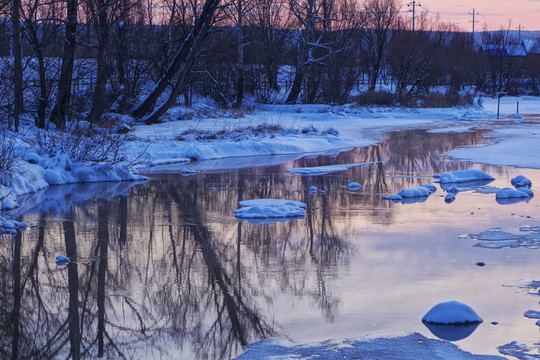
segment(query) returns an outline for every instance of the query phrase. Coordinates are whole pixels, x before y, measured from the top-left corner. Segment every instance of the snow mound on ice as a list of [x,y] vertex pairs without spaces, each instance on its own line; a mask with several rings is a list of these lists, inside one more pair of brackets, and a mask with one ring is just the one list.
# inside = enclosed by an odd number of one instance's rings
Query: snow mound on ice
[[456,301],[450,301],[437,304],[431,310],[426,313],[422,319],[423,322],[439,324],[462,324],[481,323],[483,321],[471,307],[463,303]]
[[403,189],[396,194],[389,196],[383,196],[382,198],[383,200],[400,201],[404,199],[411,198],[420,198],[424,197],[425,198],[429,196],[436,191],[436,187],[431,184],[424,184],[424,185],[407,189]]
[[524,176],[523,175],[519,175],[512,179],[511,180],[512,187],[513,186],[517,188],[522,187],[526,187],[530,188],[532,185],[532,181]]
[[440,176],[439,181],[444,184],[449,183],[461,183],[482,180],[491,180],[489,181],[496,180],[492,176],[480,170],[474,169],[470,169],[468,170],[461,170],[455,171],[451,173],[445,173]]
[[239,201],[239,205],[242,207],[233,211],[236,217],[243,219],[261,219],[284,218],[297,218],[305,216],[305,208],[308,206],[304,203],[296,201],[276,199],[256,199],[252,200]]
[[528,198],[534,196],[534,194],[531,189],[523,188],[514,189],[510,188],[504,188],[496,193],[496,199],[503,199],[524,198]]

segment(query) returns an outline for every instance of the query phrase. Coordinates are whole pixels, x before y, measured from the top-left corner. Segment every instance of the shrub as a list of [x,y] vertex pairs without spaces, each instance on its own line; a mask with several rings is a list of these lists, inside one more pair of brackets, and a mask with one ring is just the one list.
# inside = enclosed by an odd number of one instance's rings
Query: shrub
[[378,92],[374,91],[368,91],[362,94],[361,94],[355,99],[355,103],[359,106],[375,105],[382,106],[390,106],[394,104],[394,96],[392,93],[383,91]]

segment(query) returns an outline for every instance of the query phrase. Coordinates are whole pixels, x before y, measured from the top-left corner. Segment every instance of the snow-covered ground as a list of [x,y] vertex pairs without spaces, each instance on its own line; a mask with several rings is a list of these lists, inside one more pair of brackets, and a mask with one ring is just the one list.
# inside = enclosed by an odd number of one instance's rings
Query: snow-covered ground
[[[128,143],[127,154],[134,158],[145,150],[150,165],[187,162],[191,159],[201,160],[268,155],[282,155],[316,153],[376,144],[389,130],[426,128],[433,132],[445,133],[465,132],[475,128],[492,129],[493,144],[481,147],[456,149],[448,154],[453,158],[497,165],[510,165],[540,169],[540,157],[536,156],[540,149],[540,97],[502,98],[501,100],[500,119],[496,119],[497,99],[482,99],[483,107],[432,109],[408,109],[381,107],[356,107],[352,105],[337,106],[319,105],[265,105],[252,112],[237,118],[224,118],[219,116],[193,120],[175,120],[149,126],[137,123],[132,133],[136,140]],[[285,130],[256,136],[249,133],[245,136],[220,137],[220,133],[226,133],[260,126],[279,127]],[[203,141],[194,141],[186,133],[203,132],[207,138]],[[170,112],[168,119],[181,118],[181,108]],[[513,119],[518,102],[523,119]],[[242,166],[242,160],[234,166]]]

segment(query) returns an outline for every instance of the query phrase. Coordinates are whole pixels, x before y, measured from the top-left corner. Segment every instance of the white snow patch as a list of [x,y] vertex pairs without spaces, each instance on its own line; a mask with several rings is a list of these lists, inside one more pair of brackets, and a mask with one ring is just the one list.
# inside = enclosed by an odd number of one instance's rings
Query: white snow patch
[[242,207],[233,211],[236,217],[243,219],[267,219],[290,218],[303,218],[305,215],[306,204],[301,202],[289,200],[275,199],[256,199],[252,200],[239,201],[239,205]]
[[427,338],[419,333],[389,337],[368,337],[353,339],[329,340],[317,343],[297,344],[287,340],[279,339],[265,339],[249,345],[245,349],[245,353],[235,359],[240,360],[285,360],[340,359],[355,359],[372,360],[389,359],[412,360],[441,360],[445,359],[462,360],[504,360],[501,356],[476,355],[463,351],[450,342]]
[[447,302],[443,302],[436,305],[422,318],[422,321],[428,323],[453,325],[460,324],[481,323],[483,321],[471,307],[463,303],[456,301],[449,301]]

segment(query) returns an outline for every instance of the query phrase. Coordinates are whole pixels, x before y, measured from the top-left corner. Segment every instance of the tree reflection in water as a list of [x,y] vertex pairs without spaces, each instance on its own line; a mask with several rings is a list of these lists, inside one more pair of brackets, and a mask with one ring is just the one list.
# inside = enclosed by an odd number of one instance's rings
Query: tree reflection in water
[[[188,177],[165,173],[144,184],[124,186],[103,184],[74,186],[71,193],[61,193],[70,187],[58,187],[25,197],[22,219],[40,225],[14,237],[3,235],[0,245],[0,358],[7,358],[172,358],[227,359],[241,353],[243,345],[274,335],[287,336],[273,320],[273,312],[288,310],[274,307],[275,294],[305,299],[316,307],[327,322],[338,320],[341,299],[332,292],[332,284],[357,250],[347,239],[355,237],[361,222],[392,223],[391,205],[380,200],[380,195],[431,181],[424,178],[401,177],[393,178],[388,175],[423,175],[459,169],[464,165],[448,161],[441,154],[459,145],[480,143],[484,132],[446,135],[410,131],[391,134],[381,145],[355,149],[335,157],[319,156],[271,167],[206,173]],[[256,198],[294,199],[308,203],[305,220],[256,225],[236,220],[232,212],[241,200]],[[370,162],[342,173],[308,177],[286,173],[287,168]],[[66,267],[56,267],[53,258],[60,253],[73,259]],[[364,187],[356,193],[344,188],[348,179],[360,182]],[[328,191],[324,194],[311,194],[307,189],[312,185]],[[61,204],[51,207],[60,198]]]

